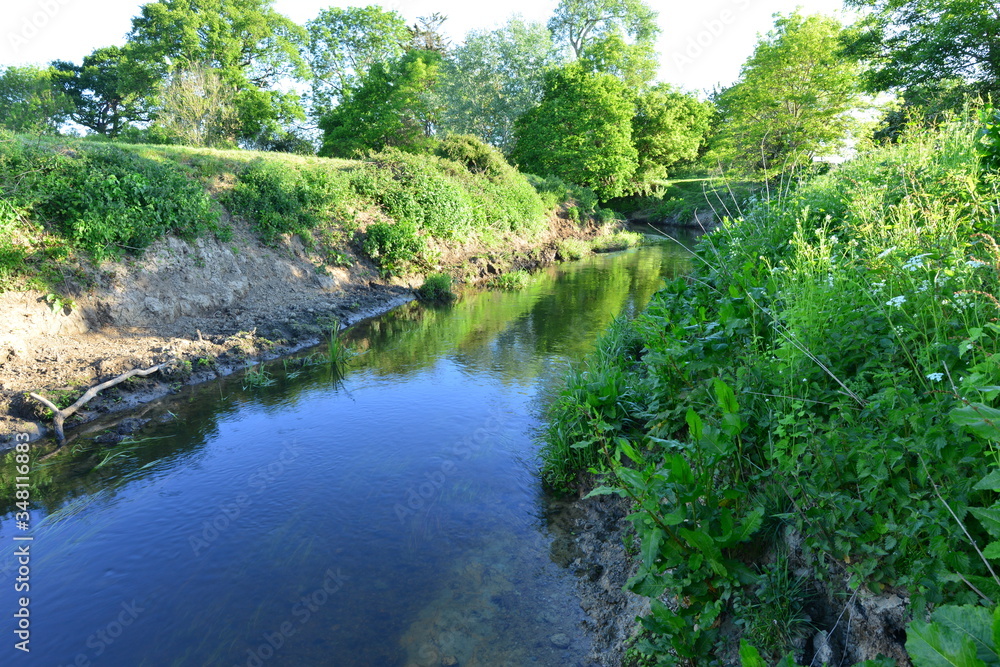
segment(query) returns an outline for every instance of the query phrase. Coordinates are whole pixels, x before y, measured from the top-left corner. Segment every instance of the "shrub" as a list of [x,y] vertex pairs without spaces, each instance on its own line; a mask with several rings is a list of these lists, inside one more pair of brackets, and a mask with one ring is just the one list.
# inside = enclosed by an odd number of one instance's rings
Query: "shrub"
[[507,291],[518,291],[526,288],[530,281],[530,274],[523,270],[517,270],[499,275],[493,278],[488,282],[488,286],[492,288]]
[[441,273],[435,273],[427,276],[421,286],[417,291],[418,298],[423,301],[434,303],[448,303],[454,300],[456,296],[452,290],[452,281],[451,276]]
[[365,251],[376,263],[385,275],[397,275],[403,273],[407,265],[420,257],[425,247],[424,239],[419,235],[416,225],[406,222],[398,222],[394,224],[379,222],[368,226],[363,246]]
[[580,239],[570,238],[560,240],[557,244],[558,257],[563,261],[579,260],[585,255],[590,253],[591,248],[589,243]]
[[612,252],[642,245],[646,241],[643,234],[626,230],[618,230],[611,233],[604,235],[592,240],[591,245],[592,251],[596,253]]

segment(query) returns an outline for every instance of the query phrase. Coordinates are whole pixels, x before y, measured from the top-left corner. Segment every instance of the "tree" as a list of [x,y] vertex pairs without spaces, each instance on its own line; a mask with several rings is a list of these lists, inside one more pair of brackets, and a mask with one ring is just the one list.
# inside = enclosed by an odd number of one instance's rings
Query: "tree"
[[274,86],[289,78],[305,78],[307,67],[299,51],[305,39],[305,30],[271,8],[273,0],[160,0],[145,5],[134,19],[128,36],[130,57],[155,71],[162,80],[172,71],[188,69],[199,64],[216,71],[223,81],[235,90],[235,105],[239,115],[239,137],[249,142],[278,131],[282,124],[304,116],[296,94],[277,91]]
[[418,151],[425,147],[435,132],[441,113],[441,105],[436,92],[443,57],[435,51],[409,51],[399,62],[387,65],[377,62],[362,80],[361,86],[349,93],[341,103],[321,119],[320,127],[323,132],[323,144],[319,155],[339,157],[352,157],[359,151],[380,150],[386,147],[398,147],[405,150]]
[[541,24],[524,22],[516,17],[503,27],[490,32],[480,31],[470,33],[463,44],[453,50],[446,64],[441,89],[445,107],[442,125],[445,131],[456,134],[471,134],[508,153],[512,149],[514,124],[517,118],[541,101],[545,72],[559,61],[549,31]]
[[134,122],[141,122],[149,119],[149,95],[155,79],[149,71],[128,57],[125,49],[118,47],[104,47],[96,50],[84,58],[80,66],[64,61],[52,62],[54,85],[73,103],[73,111],[69,114],[73,121],[97,133],[114,138]]
[[311,115],[318,119],[343,99],[347,90],[358,86],[365,75],[375,64],[393,62],[402,56],[411,36],[404,18],[397,11],[386,11],[374,5],[361,8],[327,8],[306,24],[308,47],[306,56],[312,71]]
[[73,109],[72,102],[53,86],[53,74],[51,70],[30,66],[20,67],[13,66],[5,68],[0,76],[0,126],[14,132],[45,134],[54,134],[66,120]]
[[186,69],[175,71],[160,87],[156,124],[171,138],[182,144],[194,146],[208,146],[227,147],[235,144],[238,116],[235,106],[235,90],[223,80],[217,72],[197,63]]
[[962,79],[971,83],[980,92],[997,94],[1000,90],[1000,4],[994,0],[846,0],[847,6],[868,11],[855,25],[857,31],[847,34],[847,53],[868,60],[869,67],[864,76],[864,82],[871,91],[881,91],[920,85],[933,85],[937,80]]
[[610,75],[588,72],[577,62],[547,73],[542,103],[525,114],[515,123],[515,145],[512,157],[522,170],[542,175],[552,174],[571,182],[592,188],[604,200],[624,194],[638,166],[638,155],[632,140],[631,124],[635,111],[629,92],[621,81]]
[[627,87],[633,90],[642,90],[655,78],[659,63],[657,55],[652,44],[643,42],[635,43],[628,43],[619,32],[612,32],[586,46],[582,52],[579,61],[589,71],[611,74],[625,83]]
[[661,84],[636,97],[636,114],[632,120],[632,136],[638,155],[638,165],[634,180],[634,191],[646,191],[654,181],[665,179],[668,174],[668,168],[679,162],[693,160],[697,157],[709,131],[709,123],[712,111],[711,105],[701,102],[694,97],[677,91],[667,84]]
[[842,29],[837,19],[820,15],[804,16],[796,12],[788,16],[778,16],[773,30],[763,37],[742,69],[738,82],[718,95],[717,101],[721,115],[718,154],[733,166],[760,172],[767,177],[774,176],[783,169],[810,163],[813,158],[836,155],[844,146],[851,130],[859,124],[853,112],[862,106],[858,64],[840,55],[839,46]]
[[659,31],[656,21],[657,14],[641,0],[561,0],[548,26],[556,40],[570,48],[575,58],[581,58],[589,45],[610,35],[623,34],[632,38],[635,43],[653,44]]
[[447,53],[450,46],[449,41],[444,35],[441,29],[448,16],[435,12],[427,17],[418,17],[418,22],[408,29],[410,34],[410,48],[414,50],[433,51],[443,55]]

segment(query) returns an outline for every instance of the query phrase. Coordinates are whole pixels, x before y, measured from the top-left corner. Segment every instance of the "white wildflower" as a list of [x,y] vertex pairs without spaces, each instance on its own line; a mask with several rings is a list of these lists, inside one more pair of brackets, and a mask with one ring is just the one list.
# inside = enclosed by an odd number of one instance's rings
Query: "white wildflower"
[[909,271],[914,271],[924,266],[923,259],[926,257],[930,256],[930,252],[912,257],[905,262],[902,268]]
[[943,373],[939,372],[935,372],[927,375],[926,378],[933,382],[940,382],[943,378]]
[[896,246],[891,246],[893,247],[888,248],[880,253],[877,257],[878,259],[882,259],[886,257],[896,250]]
[[987,264],[981,261],[975,259],[971,259],[965,262],[966,266],[973,268],[976,268],[988,266]]
[[886,302],[886,305],[892,307],[900,307],[906,302],[906,298],[903,294],[892,298]]

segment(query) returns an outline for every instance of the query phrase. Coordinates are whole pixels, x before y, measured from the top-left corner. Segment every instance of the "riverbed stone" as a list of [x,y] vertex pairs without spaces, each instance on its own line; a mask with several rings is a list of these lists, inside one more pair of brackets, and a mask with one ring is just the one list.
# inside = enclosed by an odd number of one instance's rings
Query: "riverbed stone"
[[550,642],[557,648],[564,649],[568,648],[570,646],[571,642],[569,638],[566,634],[562,633],[553,634],[550,638]]

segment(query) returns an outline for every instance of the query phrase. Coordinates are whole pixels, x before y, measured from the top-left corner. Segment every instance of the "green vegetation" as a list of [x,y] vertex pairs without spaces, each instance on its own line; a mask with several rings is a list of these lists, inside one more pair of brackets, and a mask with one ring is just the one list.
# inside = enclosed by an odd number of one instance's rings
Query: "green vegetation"
[[624,230],[618,230],[598,237],[591,242],[591,247],[592,251],[597,253],[610,252],[621,250],[642,245],[645,241],[644,235],[640,233]]
[[531,278],[530,274],[526,271],[522,270],[515,270],[497,276],[488,281],[487,286],[491,288],[507,291],[520,291],[524,289],[529,285]]
[[559,258],[564,261],[570,261],[582,259],[587,254],[591,253],[591,248],[588,242],[582,240],[571,238],[557,241],[558,253]]
[[[759,202],[699,243],[694,274],[668,284],[635,322],[617,322],[584,365],[572,373],[551,411],[544,451],[544,479],[554,489],[572,488],[581,472],[594,469],[605,481],[594,493],[615,493],[631,498],[642,566],[628,588],[653,599],[645,650],[662,658],[672,652],[682,664],[701,664],[717,649],[719,620],[727,618],[742,626],[749,642],[776,661],[808,627],[801,619],[801,583],[773,568],[753,566],[769,550],[780,550],[786,530],[802,537],[800,559],[836,589],[838,576],[874,591],[897,586],[909,592],[915,615],[942,603],[977,604],[981,593],[996,600],[1000,585],[985,565],[1000,549],[976,552],[1000,536],[990,487],[976,484],[998,466],[988,427],[994,422],[1000,329],[995,323],[1000,275],[993,214],[1000,201],[996,175],[981,171],[978,125],[965,116],[933,129],[915,128],[895,147],[871,151],[777,198]],[[663,593],[686,602],[673,610],[656,601]]]
[[451,276],[441,273],[434,273],[428,275],[421,286],[417,291],[418,298],[423,301],[431,303],[449,303],[457,297],[452,290],[452,280]]

